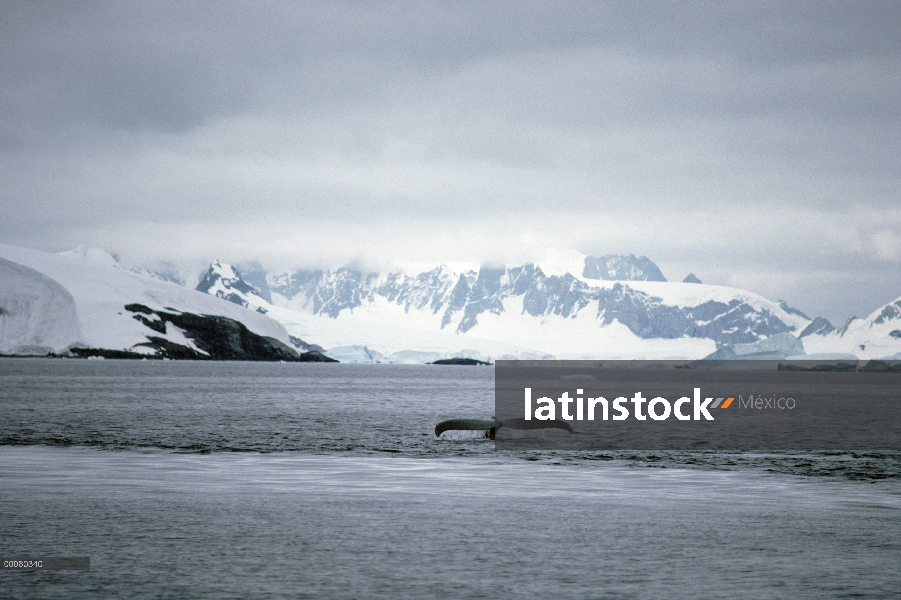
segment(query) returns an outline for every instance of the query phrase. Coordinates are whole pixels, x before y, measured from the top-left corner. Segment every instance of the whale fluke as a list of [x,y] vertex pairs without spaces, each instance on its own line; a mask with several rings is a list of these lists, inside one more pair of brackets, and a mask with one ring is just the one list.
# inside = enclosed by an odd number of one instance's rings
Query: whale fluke
[[497,421],[493,419],[488,420],[480,419],[451,419],[439,423],[435,428],[435,433],[438,438],[444,432],[450,430],[491,430],[497,427]]
[[520,430],[544,429],[555,428],[574,433],[573,429],[567,422],[556,420],[543,421],[539,420],[526,420],[522,418],[515,418],[502,421],[478,419],[453,419],[444,421],[435,426],[436,437],[440,437],[443,432],[451,430],[485,430],[487,438],[494,439],[496,430],[502,427]]

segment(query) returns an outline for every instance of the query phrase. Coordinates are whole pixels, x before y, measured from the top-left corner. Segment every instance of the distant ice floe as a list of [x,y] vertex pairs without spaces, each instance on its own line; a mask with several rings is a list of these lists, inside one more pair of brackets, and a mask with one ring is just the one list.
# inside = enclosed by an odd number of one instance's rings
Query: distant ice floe
[[348,345],[329,348],[325,354],[343,363],[358,364],[425,364],[434,362],[438,360],[454,358],[469,358],[485,362],[491,362],[491,357],[487,356],[476,350],[466,350],[452,353],[428,351],[406,350],[390,353],[383,353],[363,345]]
[[789,356],[805,355],[803,343],[791,333],[780,333],[765,339],[745,344],[731,344],[723,346],[713,353],[705,357],[705,360],[754,360],[783,359]]

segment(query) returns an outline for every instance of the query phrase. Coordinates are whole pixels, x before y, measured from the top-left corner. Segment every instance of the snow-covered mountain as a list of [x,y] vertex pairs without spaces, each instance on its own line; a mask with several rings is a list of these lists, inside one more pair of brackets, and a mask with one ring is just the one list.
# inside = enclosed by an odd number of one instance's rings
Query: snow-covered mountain
[[281,324],[263,315],[186,288],[127,270],[103,250],[81,248],[68,252],[53,254],[0,244],[0,354],[60,354],[124,356],[140,355],[162,357],[292,360],[299,358],[289,335]]
[[[230,302],[254,309],[263,314],[267,312],[261,305],[267,302],[271,303],[271,298],[247,282],[245,280],[235,267],[215,260],[196,287],[196,290],[211,295],[224,299]],[[250,303],[248,299],[253,299],[253,307]]]
[[[785,332],[797,336],[814,321],[797,311],[744,290],[696,283],[666,282],[656,265],[646,258],[608,256],[596,258],[579,255],[552,265],[531,264],[456,272],[444,266],[413,275],[404,272],[366,273],[351,269],[300,271],[267,276],[265,291],[247,282],[235,268],[215,261],[197,288],[259,311],[281,321],[292,335],[318,341],[332,355],[360,361],[415,362],[450,356],[488,357],[599,358],[701,358],[726,345],[754,343]],[[614,275],[631,279],[611,280]]]
[[813,319],[782,301],[776,303],[744,290],[703,284],[692,276],[685,282],[669,282],[647,257],[563,255],[545,263],[455,270],[442,266],[414,274],[401,271],[369,273],[347,268],[268,274],[257,264],[248,265],[245,272],[215,260],[194,291],[161,279],[178,279],[177,272],[127,270],[103,250],[82,248],[57,255],[0,244],[0,354],[95,353],[202,358],[295,358],[298,352],[323,351],[345,362],[430,362],[443,358],[688,358],[800,354],[868,358],[901,357],[901,298],[884,306],[865,319],[853,319],[838,330],[820,316]]
[[879,308],[864,319],[852,318],[841,328],[824,327],[821,334],[808,336],[803,338],[805,348],[808,353],[833,352],[842,352],[855,355],[861,359],[892,358],[901,360],[901,296],[895,300]]

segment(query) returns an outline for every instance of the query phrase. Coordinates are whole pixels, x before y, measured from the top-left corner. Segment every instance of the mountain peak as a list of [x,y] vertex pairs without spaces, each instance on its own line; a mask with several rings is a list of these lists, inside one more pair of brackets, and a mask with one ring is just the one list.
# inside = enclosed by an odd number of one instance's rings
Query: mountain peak
[[233,266],[216,259],[211,264],[208,270],[201,279],[195,290],[209,294],[248,308],[255,308],[259,311],[264,312],[259,308],[266,302],[259,290],[245,281],[240,272]]
[[837,330],[826,318],[817,316],[799,335],[799,339],[812,335],[819,335],[823,336],[834,332]]
[[589,279],[597,279],[611,281],[656,281],[663,282],[667,281],[657,265],[645,256],[636,257],[633,253],[628,255],[607,255],[600,257],[585,256],[582,276]]
[[241,279],[240,273],[231,264],[223,263],[218,259],[214,259],[211,264],[208,273],[212,274],[223,279]]

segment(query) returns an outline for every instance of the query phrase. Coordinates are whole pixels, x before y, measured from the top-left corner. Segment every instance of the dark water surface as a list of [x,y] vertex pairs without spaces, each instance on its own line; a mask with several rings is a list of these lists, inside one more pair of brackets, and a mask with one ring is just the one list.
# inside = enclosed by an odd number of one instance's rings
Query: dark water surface
[[390,597],[558,597],[562,598],[733,597],[897,597],[901,588],[901,459],[892,453],[728,454],[724,453],[496,452],[492,442],[465,435],[437,440],[432,432],[436,422],[453,417],[490,418],[493,405],[493,368],[478,367],[157,362],[2,359],[0,365],[0,553],[7,556],[91,556],[90,572],[0,572],[0,597],[345,598]]

